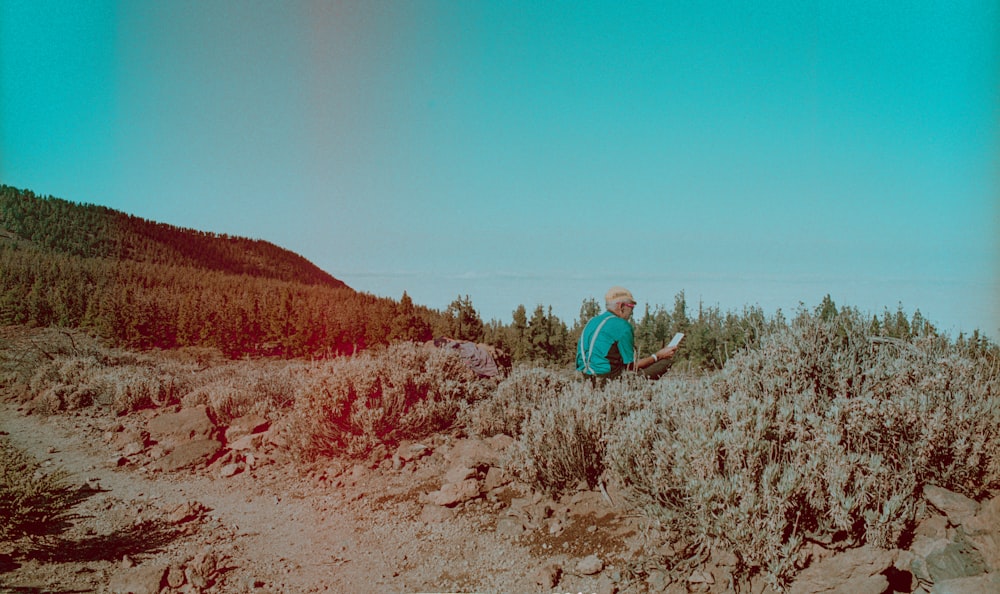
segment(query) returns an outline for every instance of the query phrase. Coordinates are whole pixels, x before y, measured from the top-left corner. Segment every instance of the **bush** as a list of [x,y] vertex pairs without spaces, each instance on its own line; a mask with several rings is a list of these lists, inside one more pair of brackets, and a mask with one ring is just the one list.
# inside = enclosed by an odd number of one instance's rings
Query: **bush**
[[425,348],[403,342],[378,353],[366,352],[350,358],[333,360],[318,365],[307,374],[288,419],[286,440],[294,456],[305,461],[338,456],[363,457],[380,445],[391,447],[406,439],[419,439],[453,424],[461,410],[485,393],[477,380],[468,380],[467,370],[455,354],[446,350]]
[[485,437],[501,434],[516,437],[520,435],[522,425],[542,401],[557,399],[573,383],[566,375],[546,369],[519,367],[498,385],[495,393],[491,398],[484,400],[470,411],[468,424],[471,431]]
[[236,418],[250,414],[256,414],[266,418],[274,419],[278,413],[290,409],[296,394],[302,390],[310,364],[302,361],[254,361],[228,363],[206,371],[191,380],[192,386],[189,392],[181,398],[184,406],[208,405],[220,424],[227,424]]
[[138,410],[177,403],[187,390],[187,382],[180,375],[163,370],[151,365],[120,365],[107,368],[101,378],[104,389],[99,403],[110,405],[117,414],[125,414]]
[[5,439],[0,439],[0,542],[14,542],[26,537],[41,539],[57,534],[65,528],[67,523],[76,517],[71,510],[78,502],[78,495],[66,485],[66,475],[62,470],[43,475],[37,462],[16,449]]
[[1000,484],[1000,406],[995,397],[1000,387],[994,367],[964,355],[937,337],[904,341],[872,335],[857,312],[843,311],[825,320],[803,311],[787,330],[763,338],[759,347],[734,356],[718,376],[687,386],[660,381],[650,402],[624,416],[616,431],[607,434],[606,463],[615,479],[627,488],[634,503],[698,540],[720,542],[739,556],[746,568],[764,569],[776,587],[793,575],[802,543],[809,539],[835,548],[868,542],[881,547],[895,547],[913,521],[922,485],[931,483],[975,497]]
[[[651,396],[654,384],[637,376],[627,375],[620,380],[609,383],[599,389],[584,381],[553,382],[559,391],[556,397],[535,398],[530,407],[521,408],[527,412],[514,435],[519,439],[510,461],[512,470],[537,487],[554,494],[572,489],[583,483],[592,488],[598,485],[605,468],[605,443],[608,436],[619,431],[618,424],[622,418],[645,404]],[[515,419],[522,417],[517,407],[513,407]]]

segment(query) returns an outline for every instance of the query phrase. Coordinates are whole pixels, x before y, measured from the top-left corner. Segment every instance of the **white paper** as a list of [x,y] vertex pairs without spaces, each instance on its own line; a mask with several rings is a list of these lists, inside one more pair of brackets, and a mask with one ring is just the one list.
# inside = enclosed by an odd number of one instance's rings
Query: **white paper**
[[678,332],[673,337],[669,344],[666,346],[671,347],[677,346],[685,335],[684,333]]

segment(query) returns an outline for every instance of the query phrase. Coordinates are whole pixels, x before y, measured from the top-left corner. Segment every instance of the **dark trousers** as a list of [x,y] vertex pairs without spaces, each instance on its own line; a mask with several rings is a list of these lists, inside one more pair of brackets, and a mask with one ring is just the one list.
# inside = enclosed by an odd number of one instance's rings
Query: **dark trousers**
[[657,380],[669,370],[673,363],[673,358],[665,358],[657,361],[653,364],[645,368],[638,370],[639,374],[652,380]]
[[[646,368],[640,369],[635,373],[652,381],[658,380],[661,377],[669,370],[673,363],[673,358],[659,360]],[[607,382],[616,379],[622,375],[625,367],[619,367],[606,374],[600,375],[583,375],[590,381],[592,385],[599,388],[604,386]]]

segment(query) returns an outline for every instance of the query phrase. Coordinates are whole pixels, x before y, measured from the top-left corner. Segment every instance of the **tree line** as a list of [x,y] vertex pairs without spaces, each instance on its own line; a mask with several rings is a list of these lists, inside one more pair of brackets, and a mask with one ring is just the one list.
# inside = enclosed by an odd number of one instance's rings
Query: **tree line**
[[[672,308],[662,305],[646,306],[643,312],[636,312],[634,319],[636,346],[640,357],[657,350],[667,343],[676,332],[684,332],[685,338],[675,358],[675,365],[694,371],[711,371],[721,369],[730,358],[741,350],[757,346],[764,337],[788,328],[791,323],[780,310],[768,316],[759,305],[744,306],[741,311],[723,311],[717,306],[709,306],[701,302],[691,306],[682,290],[675,296]],[[504,324],[494,321],[484,326],[482,332],[468,338],[496,344],[510,353],[514,362],[525,362],[560,367],[573,366],[579,338],[586,323],[605,309],[595,299],[585,299],[581,305],[579,316],[569,326],[552,313],[551,307],[537,305],[529,319],[523,304],[513,312],[511,324]],[[801,305],[802,310],[816,315],[823,320],[829,320],[847,310],[861,317],[868,316],[870,333],[887,339],[909,341],[920,338],[940,336],[937,328],[918,310],[909,316],[900,305],[897,309],[865,314],[850,306],[839,307],[828,294],[811,310]],[[961,348],[981,354],[990,353],[1000,358],[998,346],[976,330],[969,335],[961,334],[954,341]]]
[[[604,309],[595,299],[584,299],[577,319],[569,325],[539,303],[530,314],[523,304],[514,309],[509,323],[494,320],[484,324],[468,295],[458,297],[443,311],[416,305],[405,292],[398,301],[355,291],[298,255],[267,242],[194,231],[151,222],[102,207],[82,205],[0,185],[0,323],[87,328],[119,345],[138,349],[200,346],[216,348],[231,357],[255,356],[314,357],[338,356],[400,341],[423,342],[439,336],[490,343],[504,350],[515,363],[555,366],[572,366],[579,337],[586,322]],[[735,313],[699,303],[692,308],[681,290],[671,307],[649,306],[635,316],[636,343],[641,356],[658,349],[677,331],[687,334],[676,361],[690,369],[719,370],[730,356],[787,324],[781,312],[769,317],[756,305]],[[938,332],[918,311],[909,318],[901,309],[872,317],[872,331],[886,337],[908,339]],[[976,331],[971,337],[959,336],[958,341],[978,350],[996,348]],[[835,316],[838,309],[828,295],[815,311],[822,316]]]

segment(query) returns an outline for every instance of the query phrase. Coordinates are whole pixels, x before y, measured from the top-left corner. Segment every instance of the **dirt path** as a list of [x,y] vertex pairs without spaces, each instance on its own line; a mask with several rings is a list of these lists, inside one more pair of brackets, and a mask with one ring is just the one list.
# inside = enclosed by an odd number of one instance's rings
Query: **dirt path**
[[[206,573],[208,584],[196,591],[186,579],[188,591],[225,592],[337,592],[552,591],[537,583],[539,566],[556,563],[567,567],[557,588],[563,591],[596,591],[609,588],[607,581],[571,572],[574,559],[607,547],[597,539],[597,515],[575,516],[579,530],[538,530],[527,539],[500,533],[497,526],[515,493],[504,500],[481,498],[452,509],[427,504],[426,493],[438,488],[448,467],[446,435],[435,454],[399,469],[384,464],[378,469],[353,468],[333,481],[333,471],[304,477],[289,465],[269,464],[223,479],[215,471],[160,473],[138,464],[118,465],[119,455],[105,442],[106,430],[120,420],[90,412],[48,417],[25,415],[9,403],[0,407],[0,431],[11,443],[41,461],[45,470],[63,469],[71,485],[82,487],[77,520],[59,537],[54,548],[28,555],[17,551],[0,566],[0,585],[14,592],[109,592],[111,585],[144,567],[173,568],[174,575],[188,571],[207,556],[217,561]],[[180,510],[200,510],[195,519],[184,519]],[[142,417],[124,421],[142,424]],[[574,527],[568,515],[564,523]]]

